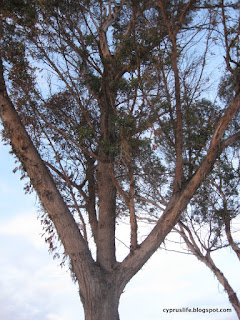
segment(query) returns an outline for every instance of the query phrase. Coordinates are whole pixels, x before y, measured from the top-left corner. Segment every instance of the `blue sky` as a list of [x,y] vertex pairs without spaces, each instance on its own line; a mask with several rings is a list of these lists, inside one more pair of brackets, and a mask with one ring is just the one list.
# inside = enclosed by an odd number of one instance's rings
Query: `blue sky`
[[[19,181],[19,174],[11,172],[15,167],[13,156],[8,154],[9,148],[0,143],[0,253],[0,319],[9,320],[79,320],[84,319],[82,307],[79,299],[77,286],[73,284],[67,268],[60,268],[59,261],[53,260],[44,241],[40,224],[37,218],[37,202],[34,194],[25,195],[23,189],[25,181]],[[177,313],[167,314],[163,312],[163,308],[178,308],[187,307],[210,308],[231,308],[226,295],[220,285],[209,270],[194,257],[175,253],[158,250],[153,257],[139,272],[127,286],[120,302],[120,320],[188,320],[193,319],[193,313]],[[239,261],[228,249],[214,254],[215,260],[225,273],[240,297]],[[214,313],[210,314],[194,313],[194,320],[234,320],[237,316],[233,313]]]

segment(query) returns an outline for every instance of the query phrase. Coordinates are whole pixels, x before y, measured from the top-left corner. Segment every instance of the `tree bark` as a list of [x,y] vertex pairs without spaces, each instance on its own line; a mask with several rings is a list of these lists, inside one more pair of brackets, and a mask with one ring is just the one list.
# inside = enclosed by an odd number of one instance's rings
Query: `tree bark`
[[81,289],[80,294],[81,300],[83,304],[85,315],[85,320],[119,320],[119,315],[118,310],[121,290],[114,278],[111,274],[101,274],[103,275],[96,278],[92,276],[89,280],[87,290]]
[[98,241],[97,250],[97,260],[100,265],[106,270],[111,270],[116,261],[115,252],[115,229],[116,207],[116,189],[114,185],[106,164],[102,162],[99,162],[97,168],[97,178],[99,201],[99,210],[98,229],[98,233],[97,237]]
[[236,312],[238,317],[239,320],[240,318],[240,303],[238,298],[235,292],[232,287],[229,283],[227,279],[221,271],[221,270],[217,268],[214,262],[210,256],[211,255],[207,256],[206,256],[204,260],[202,260],[212,271],[224,288],[228,296],[229,300]]
[[225,216],[225,230],[228,241],[231,247],[236,254],[239,260],[240,260],[240,249],[238,245],[237,245],[233,239],[231,231],[231,223],[229,213],[226,209]]

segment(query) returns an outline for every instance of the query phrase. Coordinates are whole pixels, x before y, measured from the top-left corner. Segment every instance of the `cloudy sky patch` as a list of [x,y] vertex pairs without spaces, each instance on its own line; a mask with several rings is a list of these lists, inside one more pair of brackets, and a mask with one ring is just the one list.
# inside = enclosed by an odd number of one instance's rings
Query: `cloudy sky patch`
[[[72,316],[72,320],[79,319],[76,315],[81,311],[77,290],[77,286],[73,284],[66,269],[62,269],[59,265],[60,261],[53,261],[51,256],[48,253],[47,245],[43,244],[43,238],[38,241],[33,232],[38,230],[33,222],[33,229],[26,228],[19,232],[15,229],[16,223],[21,216],[8,223],[7,228],[1,227],[0,234],[0,249],[1,253],[0,264],[0,286],[1,290],[0,299],[0,319],[9,320],[69,320],[68,316],[71,314],[71,309],[75,309],[76,317]],[[13,226],[12,232],[7,233],[10,226]],[[28,215],[25,215],[21,217],[25,222]],[[31,217],[29,216],[28,228],[31,222]],[[26,233],[29,229],[29,234]],[[18,224],[19,228],[22,226]]]

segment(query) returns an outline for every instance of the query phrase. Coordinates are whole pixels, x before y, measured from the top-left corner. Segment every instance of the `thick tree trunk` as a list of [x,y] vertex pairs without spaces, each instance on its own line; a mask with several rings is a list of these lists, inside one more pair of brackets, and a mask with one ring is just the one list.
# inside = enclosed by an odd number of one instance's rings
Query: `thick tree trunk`
[[118,308],[119,304],[119,297],[111,290],[107,295],[103,295],[102,291],[98,293],[94,292],[94,296],[90,294],[90,298],[87,302],[83,302],[83,298],[82,301],[83,305],[85,314],[85,320],[119,320]]
[[117,282],[115,277],[113,276],[114,272],[108,274],[101,270],[101,276],[99,273],[97,277],[92,276],[88,280],[87,286],[80,286],[80,295],[83,305],[85,313],[85,320],[119,320],[118,308],[119,304],[120,296],[122,292],[122,287]]

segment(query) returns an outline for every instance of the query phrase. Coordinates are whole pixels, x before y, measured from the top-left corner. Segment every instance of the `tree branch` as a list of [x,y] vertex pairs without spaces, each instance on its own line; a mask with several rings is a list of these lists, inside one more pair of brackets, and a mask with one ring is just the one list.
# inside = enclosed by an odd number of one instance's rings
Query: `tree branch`
[[77,184],[73,181],[65,174],[61,172],[55,167],[53,165],[46,161],[44,161],[45,164],[60,177],[65,181],[67,182],[67,179],[71,185],[77,189],[84,199],[86,201],[88,201],[88,198],[85,192],[83,192],[82,188],[85,184],[86,183],[86,179],[79,185]]
[[231,146],[237,142],[240,141],[240,131],[222,141],[221,143],[221,147],[220,147],[222,151],[226,149],[229,146]]

